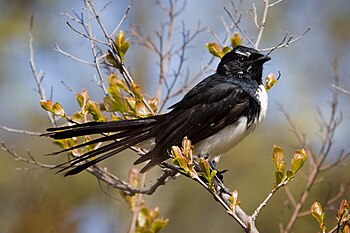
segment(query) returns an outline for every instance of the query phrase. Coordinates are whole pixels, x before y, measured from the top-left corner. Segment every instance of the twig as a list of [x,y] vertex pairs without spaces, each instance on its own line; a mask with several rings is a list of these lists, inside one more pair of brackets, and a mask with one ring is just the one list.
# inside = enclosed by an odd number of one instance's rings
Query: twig
[[[311,29],[309,26],[300,36],[299,36],[295,38],[292,36],[288,37],[288,40],[286,41],[287,36],[288,36],[288,32],[286,32],[285,36],[282,41],[281,43],[280,43],[276,46],[267,48],[259,49],[259,51],[269,51],[273,49],[283,48],[287,47],[292,44],[298,41],[304,37]],[[286,42],[284,42],[285,40]]]
[[[98,75],[99,79],[98,85],[101,87],[105,95],[109,95],[108,94],[107,90],[104,84],[104,80],[102,74],[99,64],[99,59],[96,51],[96,47],[94,41],[92,40],[90,40],[90,45],[94,60],[94,65]],[[88,26],[86,31],[90,38],[91,36],[92,38],[92,32],[91,17],[89,13],[88,16],[88,22],[87,24]],[[86,2],[84,3],[87,5],[88,5]]]
[[61,81],[61,82],[65,88],[75,96],[78,94],[67,84],[62,80]]
[[[178,172],[184,176],[191,179],[195,181],[208,191],[214,198],[226,211],[246,232],[253,233],[259,233],[255,226],[255,224],[251,216],[248,216],[238,205],[233,207],[229,200],[230,195],[227,193],[231,193],[228,188],[227,189],[224,185],[222,181],[214,183],[214,188],[210,187],[197,175],[191,176],[185,172],[170,164],[166,164],[167,168]],[[195,166],[199,167],[199,165],[195,162]]]
[[56,166],[54,165],[50,165],[41,163],[36,161],[31,155],[29,151],[27,151],[28,155],[30,159],[27,159],[23,157],[18,155],[14,148],[10,149],[5,145],[3,141],[0,142],[1,146],[1,149],[5,151],[9,154],[15,158],[15,160],[24,162],[30,164],[36,165],[36,166],[44,168],[53,168]]
[[288,186],[286,186],[285,189],[284,189],[289,199],[289,200],[293,206],[294,207],[296,206],[296,202],[295,199]]
[[[135,233],[136,223],[140,209],[142,204],[143,194],[138,194],[135,205],[133,212],[132,220],[131,220],[129,229],[129,233]],[[140,183],[141,188],[143,188],[145,183],[146,178],[146,174],[144,173],[145,174],[141,174]]]
[[[164,12],[168,18],[166,23],[161,25],[160,30],[156,34],[158,42],[154,43],[149,37],[146,38],[142,33],[140,29],[133,27],[131,29],[131,33],[137,40],[138,44],[150,50],[157,55],[159,63],[159,75],[156,95],[159,100],[164,89],[166,89],[165,97],[162,100],[158,111],[161,112],[166,105],[168,100],[171,99],[172,93],[176,83],[178,83],[181,76],[183,76],[184,63],[186,59],[185,54],[191,43],[200,33],[205,31],[206,29],[201,27],[199,23],[196,30],[192,33],[185,28],[185,24],[183,21],[180,33],[182,37],[182,43],[178,45],[172,43],[172,40],[174,32],[174,26],[176,19],[176,17],[182,13],[185,6],[185,1],[183,1],[181,6],[177,7],[177,1],[173,0],[169,0],[167,5],[161,1],[157,0],[155,2]],[[171,68],[174,66],[172,61],[174,56],[178,56],[179,61],[171,74]],[[187,79],[186,75],[184,78]]]
[[130,9],[133,3],[133,0],[130,0],[129,3],[129,4],[122,18],[119,22],[115,29],[113,31],[110,35],[109,37],[112,38],[119,30],[122,24],[123,24],[127,17]]
[[[337,114],[338,104],[338,99],[339,91],[333,91],[333,95],[331,105],[331,112],[328,121],[326,121],[321,113],[319,113],[322,120],[321,123],[321,131],[324,131],[323,135],[321,138],[322,143],[319,151],[317,155],[313,153],[312,149],[306,149],[310,159],[309,166],[309,174],[307,178],[307,182],[303,191],[300,197],[297,201],[294,210],[290,219],[286,227],[283,232],[285,233],[289,232],[296,221],[298,217],[301,217],[302,209],[319,174],[324,165],[323,165],[325,160],[329,155],[333,146],[333,138],[337,127],[340,123],[341,117],[339,118]],[[306,142],[305,137],[301,136],[297,130],[294,124],[289,124],[292,126],[293,132],[297,138],[300,143],[307,148],[310,148]],[[337,86],[339,82],[339,80],[337,72],[336,61],[334,64],[334,79]],[[288,121],[291,122],[288,114],[284,113]],[[343,154],[342,152],[339,158],[343,158]]]
[[350,96],[350,91],[347,90],[341,87],[334,84],[332,84],[332,86],[333,88],[346,94],[349,94]]
[[[108,43],[105,42],[101,40],[99,40],[95,38],[91,37],[86,34],[81,32],[76,29],[68,22],[65,24],[69,25],[67,26],[73,30],[73,32],[74,32],[79,35],[89,40],[89,41],[93,41],[101,44],[104,45],[108,46]],[[84,26],[86,26],[82,23],[84,22],[80,23]]]
[[72,59],[81,63],[86,64],[92,66],[96,65],[95,64],[81,59],[74,56],[73,55],[62,50],[56,42],[55,47],[55,51],[56,51]]
[[291,178],[285,177],[285,179],[279,184],[274,188],[272,190],[262,203],[257,207],[259,208],[256,209],[251,217],[253,222],[254,221],[255,221],[257,217],[260,212],[267,204],[271,199],[276,192],[282,187],[287,185]]
[[268,12],[270,6],[269,4],[269,0],[262,0],[264,4],[264,9],[262,18],[261,23],[259,26],[259,31],[254,47],[257,49],[259,47],[262,36],[266,25],[266,21]]
[[114,188],[116,188],[122,191],[126,194],[131,196],[137,194],[143,194],[150,195],[154,193],[158,188],[159,187],[166,184],[171,178],[175,178],[177,173],[172,170],[166,169],[164,170],[162,175],[156,180],[156,182],[148,187],[138,188],[132,187],[129,183],[122,180],[117,177],[105,169],[103,169],[97,166],[93,166],[93,167],[88,168],[88,171],[100,180],[104,181],[105,183]]
[[240,27],[234,18],[226,7],[224,7],[224,9],[229,16],[233,23],[237,29],[249,43],[250,45],[254,46],[254,43],[250,38]]
[[[37,71],[35,63],[34,55],[33,42],[33,35],[32,33],[34,21],[33,16],[31,18],[30,24],[29,41],[29,45],[30,55],[29,62],[34,79],[37,86],[37,90],[39,94],[40,98],[40,100],[46,100],[45,91],[42,85],[42,81],[44,77],[44,73],[42,71],[38,72]],[[54,118],[51,113],[47,112],[47,114],[48,118],[52,125],[55,125],[55,121]]]
[[4,126],[0,125],[0,129],[1,129],[8,132],[20,134],[23,134],[31,136],[39,136],[43,133],[30,131],[24,130],[22,130],[11,128]]

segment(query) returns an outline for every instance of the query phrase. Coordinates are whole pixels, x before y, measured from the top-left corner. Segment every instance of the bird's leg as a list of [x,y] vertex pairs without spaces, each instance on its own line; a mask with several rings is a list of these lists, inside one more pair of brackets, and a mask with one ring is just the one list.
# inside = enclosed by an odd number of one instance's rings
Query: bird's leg
[[217,160],[215,159],[213,159],[209,161],[210,166],[212,170],[216,170],[217,171],[216,176],[222,183],[223,181],[223,174],[229,170],[226,169],[222,170],[218,170],[214,167],[217,165]]
[[[216,164],[217,166],[218,161],[218,157],[214,157],[216,158],[209,160],[210,170],[211,171],[216,170],[216,174],[214,180],[215,189],[220,192],[225,192],[223,193],[231,194],[231,193],[225,186],[223,182],[223,175],[227,170],[223,170],[219,171],[215,169]],[[208,154],[199,154],[198,157],[199,158],[201,157],[207,160],[209,158]],[[194,167],[196,172],[201,172],[201,170],[198,164],[196,162]],[[203,177],[199,177],[205,182],[206,182],[205,178]]]
[[229,189],[225,187],[224,183],[223,182],[223,174],[228,171],[227,169],[223,170],[219,170],[221,171],[215,169],[216,164],[217,164],[214,160],[210,160],[209,162],[212,170],[216,170],[217,173],[216,173],[214,181],[215,185],[215,187],[220,187],[220,189],[216,188],[216,190],[217,190],[224,193],[231,195],[231,193]]

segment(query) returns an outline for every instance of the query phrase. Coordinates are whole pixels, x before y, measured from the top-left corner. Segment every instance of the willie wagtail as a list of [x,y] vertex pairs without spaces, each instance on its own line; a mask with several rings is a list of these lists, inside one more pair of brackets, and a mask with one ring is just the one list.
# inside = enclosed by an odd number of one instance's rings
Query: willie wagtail
[[[54,139],[62,139],[88,135],[98,134],[102,136],[88,142],[54,153],[56,154],[96,143],[105,142],[109,143],[88,152],[67,162],[68,166],[61,170],[68,170],[64,175],[71,175],[76,174],[91,166],[132,146],[148,143],[148,152],[136,160],[134,164],[138,164],[148,161],[140,172],[145,172],[151,168],[169,158],[168,150],[174,145],[181,146],[182,139],[187,136],[195,146],[195,154],[217,156],[225,152],[234,146],[255,129],[256,125],[262,121],[266,114],[268,102],[267,94],[262,81],[263,64],[271,59],[255,49],[243,46],[238,46],[231,51],[224,55],[217,68],[216,73],[206,78],[194,87],[178,102],[170,107],[171,111],[167,113],[146,118],[105,122],[91,122],[69,126],[47,129],[48,133],[44,134]],[[107,135],[102,133],[113,133]]]

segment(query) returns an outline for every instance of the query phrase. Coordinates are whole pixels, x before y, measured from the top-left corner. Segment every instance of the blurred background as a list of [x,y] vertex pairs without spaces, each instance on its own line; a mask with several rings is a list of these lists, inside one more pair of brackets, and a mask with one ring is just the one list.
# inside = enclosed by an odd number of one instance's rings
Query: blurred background
[[[225,175],[225,184],[232,190],[238,190],[243,209],[251,213],[272,189],[274,180],[274,169],[270,159],[273,144],[281,145],[290,159],[298,145],[283,114],[279,110],[278,104],[282,105],[303,132],[307,134],[310,144],[319,150],[319,126],[316,116],[317,108],[329,117],[332,85],[334,74],[333,64],[336,59],[342,88],[350,89],[349,69],[350,59],[350,4],[349,0],[325,1],[286,0],[271,9],[267,18],[267,27],[262,39],[261,48],[271,47],[279,43],[287,31],[293,35],[298,36],[311,26],[311,31],[300,40],[286,48],[276,50],[271,55],[272,59],[265,67],[265,74],[282,72],[280,81],[269,93],[269,107],[267,119],[254,133],[221,159],[220,169],[230,169]],[[66,25],[67,18],[60,13],[84,12],[82,1],[17,0],[13,1],[0,0],[0,125],[18,129],[41,132],[50,126],[46,114],[39,105],[39,98],[29,64],[29,39],[30,17],[34,15],[34,26],[33,30],[36,67],[46,73],[43,83],[48,95],[52,94],[53,100],[60,102],[68,113],[72,113],[78,108],[74,95],[60,82],[63,81],[76,92],[87,89],[91,99],[99,101],[103,98],[103,93],[94,81],[95,71],[90,67],[72,60],[54,51],[55,44],[76,56],[92,61],[90,43],[73,33]],[[0,151],[0,232],[7,233],[56,232],[87,233],[99,232],[118,233],[127,231],[131,216],[127,206],[119,196],[117,191],[107,187],[101,188],[96,179],[87,173],[72,177],[64,178],[53,170],[39,169],[15,160],[4,151]],[[179,178],[160,188],[154,195],[146,198],[148,207],[158,206],[162,215],[171,220],[163,232],[212,232],[243,231],[201,187],[187,179]],[[224,8],[232,9],[229,1],[192,0],[187,2],[185,10],[176,20],[175,35],[181,28],[182,20],[188,29],[194,29],[199,21],[203,27],[209,27],[223,38],[225,33],[221,18],[227,18]],[[133,43],[126,56],[126,64],[135,79],[149,96],[155,96],[158,73],[157,56]],[[134,39],[127,33],[131,25],[141,28],[145,35],[155,38],[154,33],[167,16],[151,1],[135,0],[128,17],[122,27],[131,43]],[[47,139],[0,131],[0,139],[10,148],[14,147],[18,154],[26,156],[28,150],[39,161],[54,164],[58,159],[42,155],[59,149]],[[260,215],[257,224],[261,232],[278,232],[278,222],[287,223],[291,213],[285,192],[280,190]],[[331,172],[322,175],[323,181],[313,187],[311,198],[306,204],[310,206],[313,201],[325,202],[327,195],[338,193],[340,182],[349,179],[349,165],[335,167]],[[343,121],[335,136],[334,151],[330,154],[335,156],[342,149],[349,150],[350,111],[350,95],[341,94],[339,108],[342,112]],[[193,42],[191,49],[187,50],[185,65],[189,67],[189,76],[199,73],[202,57],[209,57],[204,44],[215,40],[209,32],[203,32]],[[122,17],[128,5],[127,0],[115,0],[103,12],[102,19],[108,30],[112,31]],[[129,167],[137,156],[130,152],[123,156],[107,161],[110,169],[126,179]],[[310,215],[299,219],[293,232],[318,232],[318,226]],[[304,176],[299,175],[289,186],[297,199],[305,182]],[[244,17],[242,26],[253,37],[257,37],[257,31],[249,17]],[[327,220],[331,226],[335,224],[334,212],[329,212]],[[253,1],[243,1],[243,9],[250,9]],[[255,1],[256,6],[261,17],[262,1]],[[158,172],[156,168],[150,176],[156,176]],[[98,9],[104,5],[102,1],[97,4]],[[96,26],[95,35],[101,35]],[[22,168],[32,168],[24,173]],[[212,67],[216,66],[219,60],[215,60]],[[336,158],[331,156],[328,163]]]

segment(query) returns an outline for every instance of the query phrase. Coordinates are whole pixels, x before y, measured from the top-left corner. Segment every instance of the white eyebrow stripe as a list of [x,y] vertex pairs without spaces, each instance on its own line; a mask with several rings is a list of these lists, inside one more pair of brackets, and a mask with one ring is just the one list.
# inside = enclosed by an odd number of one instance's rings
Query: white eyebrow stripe
[[238,50],[234,51],[238,54],[242,55],[243,56],[249,57],[251,54],[250,52],[243,52]]

